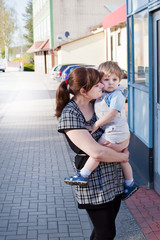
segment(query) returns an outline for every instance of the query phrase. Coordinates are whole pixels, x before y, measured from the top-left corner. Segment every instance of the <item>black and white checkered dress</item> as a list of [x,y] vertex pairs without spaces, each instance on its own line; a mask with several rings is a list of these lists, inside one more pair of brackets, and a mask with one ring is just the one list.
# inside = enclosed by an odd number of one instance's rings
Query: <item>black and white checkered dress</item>
[[[122,194],[124,189],[124,180],[122,171],[121,167],[119,163],[107,163],[101,162],[97,168],[93,171],[89,178],[89,183],[87,187],[76,186],[76,198],[78,202],[80,208],[99,208],[104,206],[108,202],[114,199],[116,195]],[[65,134],[65,130],[70,129],[86,129],[88,132],[87,125],[90,126],[94,124],[96,120],[95,113],[92,118],[92,119],[86,122],[84,117],[82,113],[73,99],[65,106],[62,112],[61,116],[59,120],[58,131]],[[66,135],[68,141],[70,146],[77,154],[74,161],[74,165],[80,170],[89,156],[82,156],[83,152],[72,143]],[[99,129],[91,136],[97,141],[103,133],[101,129]]]

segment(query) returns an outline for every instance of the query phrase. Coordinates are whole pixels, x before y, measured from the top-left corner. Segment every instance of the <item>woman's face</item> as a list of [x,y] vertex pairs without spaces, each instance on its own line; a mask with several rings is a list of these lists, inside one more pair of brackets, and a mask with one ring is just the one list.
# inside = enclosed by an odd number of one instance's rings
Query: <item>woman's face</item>
[[102,88],[105,86],[100,82],[99,82],[95,85],[86,93],[87,97],[89,97],[91,100],[99,98],[102,96]]

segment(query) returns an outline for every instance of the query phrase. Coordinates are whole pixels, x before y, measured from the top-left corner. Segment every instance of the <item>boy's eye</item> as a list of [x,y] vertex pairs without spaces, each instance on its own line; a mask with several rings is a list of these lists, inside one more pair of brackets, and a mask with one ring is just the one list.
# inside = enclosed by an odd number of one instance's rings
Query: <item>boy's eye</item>
[[117,81],[116,77],[114,80],[113,78],[113,81]]
[[107,78],[103,80],[108,81],[110,80]]

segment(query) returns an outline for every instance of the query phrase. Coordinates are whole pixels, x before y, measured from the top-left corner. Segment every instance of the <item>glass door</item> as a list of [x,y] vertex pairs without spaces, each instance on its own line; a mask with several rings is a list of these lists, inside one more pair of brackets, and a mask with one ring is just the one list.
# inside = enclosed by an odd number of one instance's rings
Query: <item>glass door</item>
[[158,11],[154,13],[153,18],[153,39],[154,59],[154,105],[154,187],[158,194],[159,193],[160,195],[160,11]]

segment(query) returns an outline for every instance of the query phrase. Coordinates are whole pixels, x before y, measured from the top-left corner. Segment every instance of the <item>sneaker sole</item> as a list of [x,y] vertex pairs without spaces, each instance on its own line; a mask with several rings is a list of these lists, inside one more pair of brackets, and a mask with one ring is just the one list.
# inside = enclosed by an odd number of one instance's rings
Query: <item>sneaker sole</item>
[[122,199],[123,201],[126,200],[136,192],[139,188],[140,187],[138,187],[134,189],[126,198]]
[[72,181],[64,180],[65,183],[72,186],[75,185],[83,186],[87,186],[88,184],[88,182],[82,182],[78,181],[74,182]]

